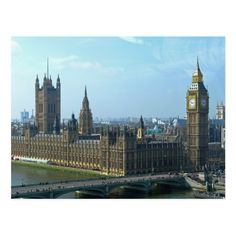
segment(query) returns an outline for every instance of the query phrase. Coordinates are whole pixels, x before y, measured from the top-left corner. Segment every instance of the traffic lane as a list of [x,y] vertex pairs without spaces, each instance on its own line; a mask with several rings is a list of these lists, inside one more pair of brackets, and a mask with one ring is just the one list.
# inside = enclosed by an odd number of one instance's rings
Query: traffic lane
[[127,182],[128,183],[137,182],[141,180],[145,181],[146,180],[157,180],[163,178],[174,178],[177,176],[173,175],[171,176],[168,174],[160,174],[162,175],[150,176],[151,175],[145,176],[133,176],[121,178],[113,178],[100,180],[102,179],[95,180],[91,180],[80,182],[69,182],[51,184],[47,184],[35,186],[14,187],[14,189],[13,194],[17,192],[24,193],[24,192],[37,191],[47,191],[54,190],[62,188],[71,188],[91,186],[100,186],[105,184],[109,185],[117,183],[123,183]]

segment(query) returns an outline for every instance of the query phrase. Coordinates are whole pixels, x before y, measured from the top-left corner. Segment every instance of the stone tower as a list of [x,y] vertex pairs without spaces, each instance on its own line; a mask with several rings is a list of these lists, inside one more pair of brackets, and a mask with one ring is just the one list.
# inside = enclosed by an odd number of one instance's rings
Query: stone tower
[[69,120],[67,125],[65,127],[63,122],[63,138],[64,142],[68,143],[72,143],[76,141],[78,138],[78,124],[76,119],[75,118],[74,114],[72,114],[72,116],[70,120]]
[[192,79],[192,83],[190,87],[187,92],[186,100],[187,118],[187,143],[189,167],[193,170],[198,170],[202,168],[205,164],[207,160],[208,154],[208,121],[209,103],[209,99],[208,92],[204,85],[203,81],[203,77],[202,73],[200,69],[198,59],[197,62],[197,67],[193,74]]
[[80,112],[79,121],[79,134],[84,135],[90,135],[92,134],[93,124],[93,120],[91,111],[89,107],[89,103],[87,95],[87,90],[85,85],[85,93],[84,98],[82,104],[82,108]]
[[56,87],[53,86],[51,76],[49,78],[49,70],[48,59],[47,61],[47,76],[45,73],[42,87],[40,87],[38,75],[36,76],[35,89],[35,101],[36,121],[36,125],[38,129],[39,132],[47,133],[50,134],[54,132],[55,133],[60,133],[60,129],[61,109],[61,87],[59,75],[58,76],[57,80]]
[[223,102],[219,103],[218,103],[216,107],[216,119],[226,120],[225,119],[225,105],[224,107]]
[[137,150],[136,133],[135,129],[132,130],[125,126],[123,127],[107,127],[101,130],[101,137],[100,141],[101,153],[101,158],[100,165],[102,173],[110,175],[110,174],[118,176],[123,176],[127,174],[136,174],[137,162],[137,154],[136,156]]

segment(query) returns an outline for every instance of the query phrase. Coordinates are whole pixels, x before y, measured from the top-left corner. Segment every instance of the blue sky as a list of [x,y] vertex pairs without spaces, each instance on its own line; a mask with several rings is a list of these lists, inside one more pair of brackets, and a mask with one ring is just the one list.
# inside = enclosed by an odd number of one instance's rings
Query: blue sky
[[205,85],[208,89],[210,98],[210,117],[215,116],[215,108],[218,101],[225,101],[225,37],[12,37],[12,118],[20,118],[20,112],[25,109],[31,112],[35,105],[34,96],[34,87],[36,74],[38,74],[41,86],[46,68],[47,57],[49,57],[49,69],[54,85],[58,74],[60,75],[62,87],[61,103],[62,117],[68,119],[73,111],[78,118],[84,93],[84,87],[87,86],[89,100],[91,109],[94,117],[104,118],[109,117],[139,117],[142,113],[143,117],[171,117],[178,116],[182,117],[186,116],[185,103],[186,92],[192,81],[192,74],[196,67],[197,55],[199,59]]

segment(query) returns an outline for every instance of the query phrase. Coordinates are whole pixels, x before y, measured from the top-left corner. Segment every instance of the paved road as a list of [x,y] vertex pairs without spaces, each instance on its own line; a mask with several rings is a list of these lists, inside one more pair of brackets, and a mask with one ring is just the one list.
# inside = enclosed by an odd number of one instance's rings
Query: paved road
[[154,175],[136,176],[122,177],[112,178],[108,178],[104,177],[103,179],[89,180],[71,181],[67,182],[44,184],[21,186],[12,187],[12,196],[15,196],[32,192],[44,192],[53,191],[61,189],[74,189],[84,187],[95,187],[107,185],[106,186],[117,184],[128,184],[143,181],[157,180],[164,179],[162,180],[172,179],[180,177],[182,177],[182,175],[181,175],[180,175],[158,174],[160,175]]

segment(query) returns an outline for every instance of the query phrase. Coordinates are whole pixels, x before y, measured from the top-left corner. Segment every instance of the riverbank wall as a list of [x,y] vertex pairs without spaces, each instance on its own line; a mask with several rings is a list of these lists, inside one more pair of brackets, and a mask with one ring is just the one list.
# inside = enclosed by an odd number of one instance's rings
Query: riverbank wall
[[55,171],[59,171],[82,174],[83,175],[90,177],[102,177],[105,175],[103,175],[98,171],[85,170],[77,168],[67,167],[53,165],[41,163],[28,162],[16,160],[12,160],[11,163],[15,165],[18,165],[31,167],[51,170]]

